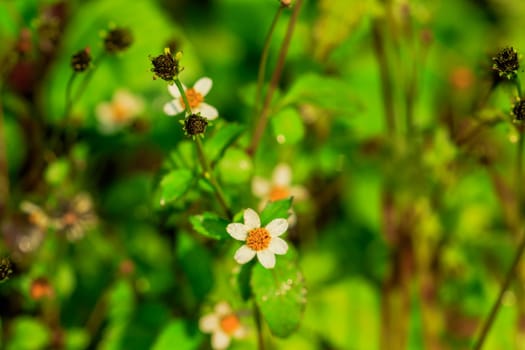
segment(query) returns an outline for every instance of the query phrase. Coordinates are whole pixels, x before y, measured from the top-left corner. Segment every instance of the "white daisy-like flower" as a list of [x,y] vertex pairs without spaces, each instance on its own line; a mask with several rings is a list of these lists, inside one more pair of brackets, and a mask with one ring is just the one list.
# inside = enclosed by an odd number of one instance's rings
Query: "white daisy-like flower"
[[281,255],[286,253],[288,249],[287,243],[282,239],[279,236],[286,232],[288,228],[288,220],[281,218],[273,219],[266,227],[261,227],[259,215],[252,209],[247,208],[244,212],[244,224],[240,223],[232,223],[227,226],[226,230],[233,238],[241,241],[245,241],[245,245],[241,246],[235,253],[234,258],[239,264],[247,263],[257,255],[258,260],[265,268],[269,269],[274,268],[276,260],[274,254]]
[[144,101],[139,97],[126,90],[117,90],[114,95],[111,102],[104,102],[99,104],[96,108],[96,114],[99,125],[99,129],[106,134],[111,134],[131,124],[144,110]]
[[[184,84],[183,87],[191,109],[193,114],[199,114],[203,117],[209,120],[215,120],[218,116],[218,112],[216,108],[204,102],[204,98],[208,93],[212,87],[213,83],[211,79],[207,77],[200,78],[192,88],[187,88]],[[165,104],[163,110],[169,116],[177,115],[185,110],[185,104],[179,90],[175,84],[167,86],[170,93],[174,98],[173,100]]]
[[213,312],[202,317],[199,322],[199,327],[202,332],[212,334],[211,341],[212,348],[217,350],[226,349],[230,344],[232,337],[238,339],[243,338],[246,334],[246,328],[241,323],[238,315],[234,313],[228,303],[224,302],[220,302],[215,307]]
[[[308,196],[308,192],[305,187],[298,185],[292,185],[292,169],[288,164],[280,163],[274,169],[271,180],[266,179],[255,175],[252,182],[252,191],[255,196],[261,199],[259,206],[260,210],[266,205],[268,201],[276,201],[293,197],[295,202],[305,200]],[[287,220],[292,227],[296,222],[296,216],[292,209],[291,216]]]

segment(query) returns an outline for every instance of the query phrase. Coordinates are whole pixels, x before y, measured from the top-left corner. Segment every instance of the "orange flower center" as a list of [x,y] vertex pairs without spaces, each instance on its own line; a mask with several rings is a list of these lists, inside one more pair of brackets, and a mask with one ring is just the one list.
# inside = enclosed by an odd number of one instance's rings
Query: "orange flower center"
[[62,219],[65,225],[72,225],[76,223],[78,218],[77,214],[73,212],[68,212],[66,213],[65,213]]
[[113,106],[113,118],[115,122],[120,123],[124,122],[129,119],[129,115],[127,106],[126,106],[121,103],[115,103]]
[[285,199],[289,197],[290,197],[290,193],[289,188],[280,186],[275,186],[270,190],[269,197],[270,201],[275,201]]
[[251,249],[255,251],[259,251],[264,250],[268,247],[271,241],[271,236],[266,228],[254,228],[248,232],[248,235],[246,241],[246,245]]
[[[193,88],[188,88],[185,92],[187,97],[190,108],[195,108],[199,106],[204,100],[204,97],[198,92]],[[180,100],[180,101],[182,108],[185,108],[185,104],[182,96],[181,95]]]
[[225,316],[221,318],[220,322],[220,326],[221,328],[226,334],[231,335],[236,332],[239,328],[240,326],[240,322],[238,318],[235,314],[231,314]]

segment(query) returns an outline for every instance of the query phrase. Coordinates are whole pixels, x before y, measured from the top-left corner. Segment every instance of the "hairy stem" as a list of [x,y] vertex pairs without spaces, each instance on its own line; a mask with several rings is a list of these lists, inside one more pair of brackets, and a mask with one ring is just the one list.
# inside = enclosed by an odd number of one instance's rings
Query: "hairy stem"
[[260,62],[259,65],[257,86],[255,99],[254,106],[254,114],[258,113],[264,79],[266,71],[266,66],[272,37],[277,23],[284,8],[283,6],[279,6],[271,24],[270,28],[265,40]]
[[288,25],[284,40],[281,46],[277,63],[272,75],[267,93],[266,94],[263,104],[250,146],[247,150],[247,153],[252,156],[254,155],[257,149],[268,122],[271,102],[276,88],[281,76],[288,50],[302,4],[302,0],[297,0],[294,6],[293,12]]

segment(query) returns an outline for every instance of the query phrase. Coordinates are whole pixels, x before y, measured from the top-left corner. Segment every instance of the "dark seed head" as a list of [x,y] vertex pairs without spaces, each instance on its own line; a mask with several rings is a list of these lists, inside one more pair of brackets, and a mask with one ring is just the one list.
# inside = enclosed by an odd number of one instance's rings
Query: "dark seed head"
[[0,259],[0,282],[5,280],[8,279],[12,272],[11,265],[11,263],[9,259],[5,257],[4,257]]
[[80,51],[72,56],[71,61],[71,65],[74,71],[77,72],[82,72],[88,69],[92,58],[91,57],[89,48]]
[[187,117],[184,121],[184,130],[188,135],[193,136],[199,135],[204,133],[208,124],[208,123],[207,119],[199,115],[195,114],[191,114],[191,115]]
[[182,70],[179,64],[179,60],[171,54],[170,49],[166,48],[164,53],[152,59],[151,60],[153,67],[151,70],[155,75],[155,77],[158,77],[166,81],[171,82],[175,79]]
[[133,41],[133,36],[130,30],[126,28],[116,28],[111,30],[110,30],[104,39],[104,44],[105,50],[109,53],[115,53],[123,51],[131,45]]
[[525,120],[525,100],[518,100],[514,105],[512,111],[512,113],[517,121],[521,121]]
[[499,52],[496,56],[492,58],[493,62],[493,69],[498,73],[500,77],[504,77],[507,79],[513,79],[516,75],[519,68],[519,59],[518,52],[512,47],[506,47]]

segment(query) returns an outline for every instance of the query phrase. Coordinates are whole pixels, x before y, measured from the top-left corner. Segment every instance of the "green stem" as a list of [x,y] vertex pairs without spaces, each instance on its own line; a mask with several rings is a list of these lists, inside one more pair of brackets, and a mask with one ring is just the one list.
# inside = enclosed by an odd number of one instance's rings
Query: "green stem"
[[247,153],[252,156],[254,155],[268,123],[271,101],[276,88],[281,76],[288,50],[295,27],[300,9],[302,5],[302,0],[297,0],[294,6],[294,9],[288,25],[286,34],[281,46],[277,63],[272,75],[267,93],[260,113],[258,122],[255,129],[251,144],[247,150]]
[[78,101],[85,91],[89,83],[93,77],[101,62],[105,56],[105,52],[104,50],[97,58],[93,60],[93,66],[85,75],[83,80],[81,81],[80,86],[74,96],[74,101]]
[[264,79],[266,71],[266,67],[269,51],[271,41],[274,31],[284,7],[281,5],[276,12],[265,40],[260,62],[259,65],[258,76],[257,87],[254,105],[254,113],[257,114],[259,107]]
[[260,311],[258,307],[254,302],[253,312],[257,331],[257,336],[258,350],[263,350],[265,349],[263,333],[261,317],[261,315]]
[[508,271],[497,298],[491,309],[490,313],[485,322],[482,329],[478,339],[474,345],[472,349],[475,350],[481,350],[484,344],[484,342],[488,334],[497,314],[501,305],[502,300],[506,292],[507,291],[514,276],[519,263],[525,249],[525,232],[522,233],[521,241],[509,271]]
[[180,92],[185,105],[185,110],[188,115],[191,115],[192,113],[190,105],[185,92],[184,88],[182,84],[178,78],[177,77],[174,81],[179,91]]
[[514,80],[516,87],[518,95],[519,96],[517,97],[521,99],[523,95],[522,96],[522,92],[520,80],[517,76]]
[[73,71],[73,72],[69,79],[67,83],[66,89],[65,100],[66,102],[64,112],[64,121],[65,119],[66,121],[69,116],[73,101],[71,97],[72,95],[72,87],[75,80],[78,75],[77,72]]
[[518,132],[518,137],[516,157],[516,177],[515,182],[517,197],[517,203],[516,208],[517,206],[518,217],[521,217],[522,213],[523,203],[523,190],[522,186],[523,176],[523,157],[524,135],[524,129],[523,131],[520,125]]
[[[3,129],[3,107],[0,99],[0,222],[7,207],[8,202],[9,198],[9,177],[7,155],[6,151],[7,149],[6,147],[7,143],[5,137],[5,132]],[[2,86],[0,86],[0,95],[2,91]]]
[[[201,139],[197,136],[195,140],[197,150],[198,158],[202,168],[203,176],[205,179],[209,180],[213,188],[218,201],[224,210],[228,218],[232,220],[233,215],[226,201],[225,197],[221,188],[219,184],[213,175],[212,171],[209,165],[202,143]],[[182,84],[177,77],[174,81],[181,95],[185,105],[185,110],[188,116],[192,114],[191,108],[185,92],[184,88]]]

